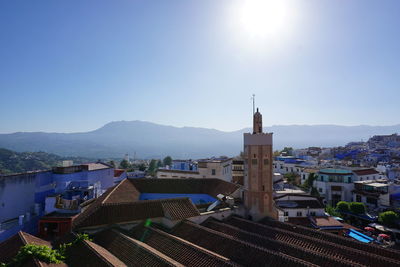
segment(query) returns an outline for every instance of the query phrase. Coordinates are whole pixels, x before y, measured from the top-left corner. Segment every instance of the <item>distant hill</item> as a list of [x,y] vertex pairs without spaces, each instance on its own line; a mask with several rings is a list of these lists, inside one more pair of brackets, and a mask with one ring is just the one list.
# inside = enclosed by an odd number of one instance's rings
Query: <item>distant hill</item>
[[21,172],[40,170],[46,170],[58,165],[62,163],[62,161],[68,159],[72,160],[76,163],[81,163],[91,161],[85,158],[69,157],[61,157],[57,155],[45,153],[46,152],[24,152],[20,153],[5,149],[0,148],[0,174],[18,173]]
[[[121,157],[127,152],[132,156],[135,151],[138,158],[160,158],[166,155],[170,155],[174,158],[198,158],[223,155],[232,156],[239,154],[243,147],[243,133],[252,131],[248,128],[231,132],[226,132],[213,129],[188,127],[177,127],[161,125],[142,121],[119,121],[109,123],[94,131],[81,133],[67,133],[22,132],[10,134],[0,134],[0,146],[15,151],[43,151],[49,153],[53,153],[64,156],[77,156],[94,158]],[[291,125],[287,126],[273,126],[264,128],[265,132],[274,132],[274,149],[280,149],[286,146],[301,148],[311,146],[321,146],[326,147],[343,145],[352,141],[366,140],[373,135],[384,134],[400,133],[400,125],[388,126],[348,126],[326,125]]]

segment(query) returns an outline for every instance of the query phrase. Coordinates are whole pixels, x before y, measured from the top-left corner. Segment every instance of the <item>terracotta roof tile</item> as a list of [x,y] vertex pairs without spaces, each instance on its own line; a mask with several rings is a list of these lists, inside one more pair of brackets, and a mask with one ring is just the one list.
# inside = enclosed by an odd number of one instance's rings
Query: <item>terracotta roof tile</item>
[[239,264],[247,266],[317,266],[315,265],[282,253],[262,248],[241,240],[240,238],[232,237],[223,233],[186,221],[185,221],[173,229],[172,234],[189,241],[195,244],[217,253]]
[[215,197],[220,194],[230,195],[242,186],[224,181],[220,179],[205,178],[203,179],[166,179],[160,178],[154,179],[142,178],[140,179],[132,179],[130,180],[135,186],[138,191],[142,193],[177,193],[200,194],[207,194],[211,196]]
[[123,262],[129,266],[183,266],[174,260],[153,248],[149,246],[144,243],[127,236],[115,230],[105,230],[95,235],[95,242],[97,243],[112,253],[116,256]]
[[343,227],[343,224],[332,217],[330,216],[321,216],[317,217],[310,217],[311,222],[318,227]]
[[139,201],[140,193],[169,193],[208,194],[215,197],[220,193],[229,195],[241,187],[235,184],[229,183],[219,179],[145,179],[126,179],[117,185],[109,189],[101,196],[88,206],[74,219],[73,224],[74,228],[126,222],[150,218],[165,217],[169,218],[173,220],[182,219],[199,215],[197,208],[192,204],[191,200],[186,198],[172,199],[166,199]]
[[[0,262],[7,263],[13,259],[17,254],[21,247],[27,244],[43,245],[52,248],[51,243],[49,242],[29,234],[25,232],[19,231],[18,233],[6,240],[0,243]],[[64,264],[48,264],[44,262],[34,259],[25,262],[24,266],[67,266]]]
[[206,267],[211,266],[235,266],[236,264],[224,257],[213,252],[209,251],[190,242],[162,231],[162,230],[151,227],[139,227],[133,232],[132,236],[142,241],[161,252],[186,266]]
[[244,229],[213,220],[209,220],[202,224],[203,225],[209,228],[246,242],[250,243],[258,247],[262,247],[269,250],[289,255],[298,259],[321,266],[351,266],[355,265],[351,261],[347,261],[341,258],[335,257],[316,251],[307,248],[307,247],[295,242],[288,242],[285,240],[277,240],[274,236],[268,235],[267,236],[260,233],[247,231]]
[[125,264],[107,250],[104,248],[90,241],[85,240],[75,245],[68,251],[69,265],[78,267],[95,266],[101,267],[114,266],[122,267],[127,265]]
[[118,223],[124,223],[152,218],[157,218],[166,217],[172,220],[177,220],[201,215],[189,198],[178,198],[176,199],[165,199],[140,201],[129,203],[108,203],[97,207],[90,215],[84,214],[83,220],[76,220],[74,226],[76,228],[95,226],[115,224]]
[[367,175],[372,175],[379,174],[379,172],[374,169],[364,169],[360,170],[354,170],[353,172],[358,175],[360,176]]
[[253,223],[239,218],[232,218],[232,221],[228,223],[233,223],[239,227],[246,227],[242,224],[247,224],[249,231],[256,231],[259,233],[267,234],[276,231],[286,236],[291,236],[298,240],[302,240],[308,244],[308,246],[317,245],[316,249],[323,250],[334,255],[343,257],[363,265],[400,265],[400,252],[390,249],[384,248],[374,245],[362,243],[337,235],[297,225],[290,224],[268,219],[262,220],[262,224]]

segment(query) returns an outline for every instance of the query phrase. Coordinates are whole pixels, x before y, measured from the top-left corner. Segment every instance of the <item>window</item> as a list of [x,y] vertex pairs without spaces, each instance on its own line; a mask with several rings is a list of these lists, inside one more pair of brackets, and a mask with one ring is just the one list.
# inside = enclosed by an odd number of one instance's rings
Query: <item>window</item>
[[310,216],[316,216],[316,212],[315,211],[311,211],[310,214]]
[[322,188],[318,188],[319,192],[323,192],[323,189]]
[[366,201],[368,204],[377,205],[377,199],[368,197],[367,196]]
[[268,159],[264,159],[264,165],[268,165],[269,164],[269,160]]
[[284,216],[289,216],[289,214],[286,210],[284,213]]
[[356,202],[361,202],[361,196],[360,195],[356,195]]
[[296,216],[297,214],[297,217],[302,217],[302,212],[297,212]]
[[212,175],[216,175],[216,170],[214,169],[212,169]]
[[265,186],[263,184],[262,189],[262,191],[265,191]]
[[257,159],[252,159],[252,164],[255,165],[257,164]]

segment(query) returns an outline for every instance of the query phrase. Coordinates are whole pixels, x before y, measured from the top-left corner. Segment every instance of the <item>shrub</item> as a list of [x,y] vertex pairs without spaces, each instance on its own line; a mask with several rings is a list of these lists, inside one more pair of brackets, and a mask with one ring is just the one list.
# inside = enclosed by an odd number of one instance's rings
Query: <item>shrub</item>
[[336,206],[336,210],[340,212],[348,212],[350,211],[350,207],[348,202],[343,201],[339,201],[341,202],[338,202]]
[[350,205],[350,211],[355,214],[365,214],[366,208],[365,210],[365,205],[363,203],[357,202],[351,202]]
[[340,215],[341,214],[337,212],[331,205],[327,205],[325,208],[325,211],[332,216],[339,217]]
[[389,226],[393,226],[398,218],[399,220],[399,215],[392,211],[385,211],[387,212],[380,213],[378,219],[379,223],[380,221],[381,223]]
[[4,266],[23,266],[24,262],[31,258],[34,258],[47,263],[61,263],[64,259],[64,258],[57,250],[53,250],[50,248],[44,245],[27,244],[20,248],[20,249],[18,253],[13,260],[9,264]]

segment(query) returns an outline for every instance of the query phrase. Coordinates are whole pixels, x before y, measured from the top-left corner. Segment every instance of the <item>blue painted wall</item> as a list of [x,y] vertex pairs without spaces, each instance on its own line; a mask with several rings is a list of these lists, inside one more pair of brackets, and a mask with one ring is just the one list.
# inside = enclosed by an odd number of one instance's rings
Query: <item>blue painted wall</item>
[[178,198],[189,197],[194,204],[199,204],[212,203],[216,201],[216,199],[206,194],[177,194],[157,193],[141,193],[139,199],[140,200],[146,200],[163,199]]
[[99,184],[98,194],[100,194],[113,185],[114,169],[111,168],[92,171],[85,171],[68,174],[56,174],[50,171],[26,173],[14,175],[0,176],[0,223],[15,218],[28,212],[33,213],[35,204],[38,203],[43,210],[44,207],[46,196],[56,193],[63,193],[70,182],[75,181],[83,181],[90,185]]

